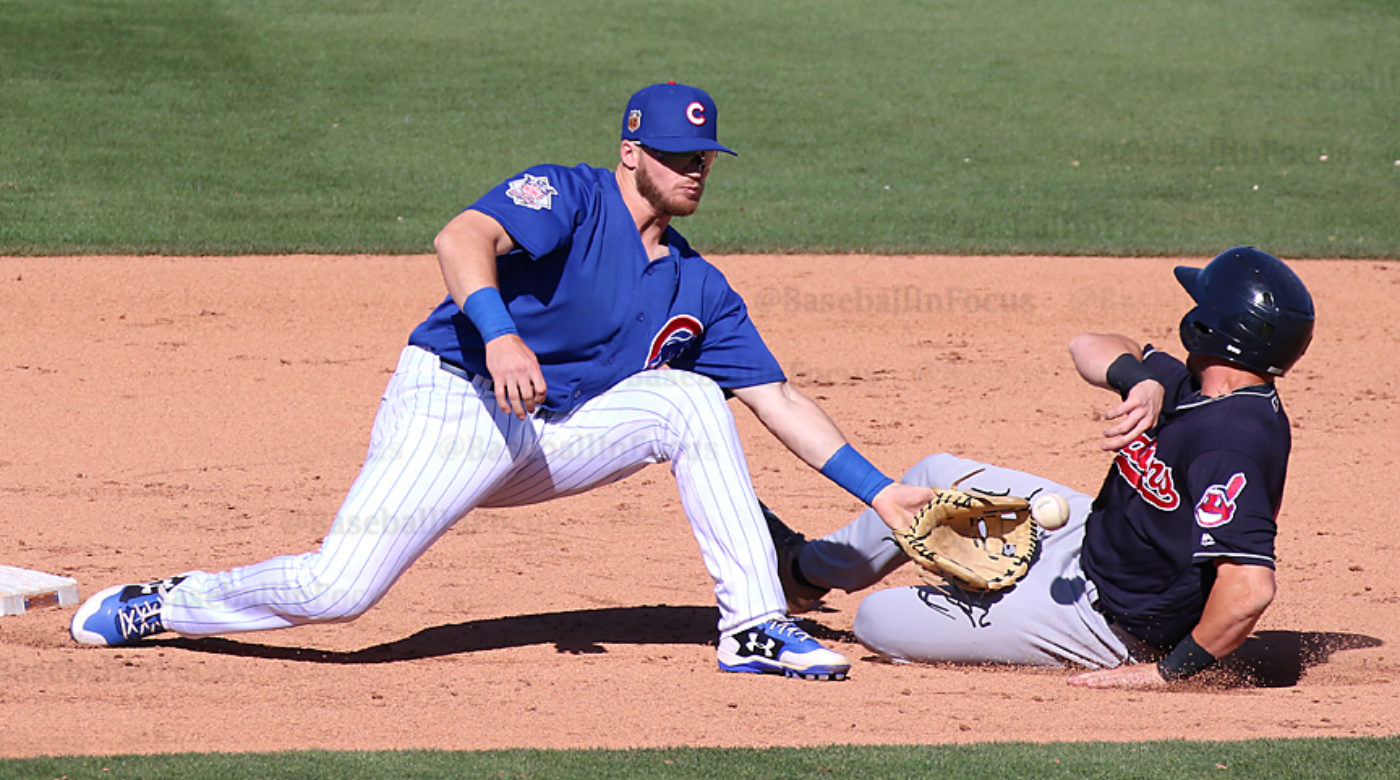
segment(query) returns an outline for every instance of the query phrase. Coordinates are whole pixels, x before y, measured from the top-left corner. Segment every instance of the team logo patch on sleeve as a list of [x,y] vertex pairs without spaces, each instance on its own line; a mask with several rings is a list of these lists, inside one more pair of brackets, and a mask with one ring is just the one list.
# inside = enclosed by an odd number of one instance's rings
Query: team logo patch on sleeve
[[552,196],[558,194],[557,189],[552,186],[546,176],[535,176],[527,173],[522,178],[511,181],[505,194],[517,205],[535,210],[552,209]]
[[1213,528],[1229,523],[1233,518],[1237,507],[1236,500],[1247,483],[1245,474],[1236,472],[1225,484],[1215,484],[1207,488],[1195,508],[1196,523],[1202,528]]
[[688,315],[676,315],[669,319],[653,338],[644,369],[654,369],[666,364],[680,355],[703,333],[703,326],[695,317]]

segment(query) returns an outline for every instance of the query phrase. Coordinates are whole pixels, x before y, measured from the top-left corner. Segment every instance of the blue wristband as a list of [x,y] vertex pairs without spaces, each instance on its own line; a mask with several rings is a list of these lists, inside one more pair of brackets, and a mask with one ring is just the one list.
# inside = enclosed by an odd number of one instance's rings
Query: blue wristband
[[837,450],[821,468],[820,473],[868,505],[879,492],[894,481],[882,473],[847,443]]
[[484,344],[502,335],[518,333],[517,328],[504,304],[498,289],[494,287],[483,287],[470,295],[463,304],[462,311],[470,319],[481,335]]

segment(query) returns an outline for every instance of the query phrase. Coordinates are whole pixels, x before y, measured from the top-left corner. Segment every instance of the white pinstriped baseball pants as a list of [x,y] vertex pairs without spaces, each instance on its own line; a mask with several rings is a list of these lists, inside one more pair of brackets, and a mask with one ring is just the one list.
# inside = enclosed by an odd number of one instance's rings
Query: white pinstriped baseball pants
[[572,494],[622,479],[651,463],[669,462],[717,598],[720,632],[743,628],[786,613],[773,546],[761,515],[730,409],[717,385],[710,379],[680,370],[646,371],[633,376],[565,416],[535,415],[523,421],[499,410],[487,380],[469,380],[441,368],[437,356],[413,346],[406,347],[385,392],[374,423],[368,455],[319,551],[279,557],[218,573],[193,572],[168,594],[162,616],[166,627],[184,636],[207,636],[355,619],[375,604],[405,570],[447,530],[476,507],[522,506]]

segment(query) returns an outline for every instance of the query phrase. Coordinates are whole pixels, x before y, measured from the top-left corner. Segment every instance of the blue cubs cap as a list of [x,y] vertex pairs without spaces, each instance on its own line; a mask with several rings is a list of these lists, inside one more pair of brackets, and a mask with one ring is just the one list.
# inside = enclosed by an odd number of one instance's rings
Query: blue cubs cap
[[717,142],[717,125],[718,111],[712,98],[704,91],[698,88],[673,82],[647,86],[631,97],[624,112],[621,138],[664,152],[680,153],[707,150],[717,150],[733,155],[738,154]]

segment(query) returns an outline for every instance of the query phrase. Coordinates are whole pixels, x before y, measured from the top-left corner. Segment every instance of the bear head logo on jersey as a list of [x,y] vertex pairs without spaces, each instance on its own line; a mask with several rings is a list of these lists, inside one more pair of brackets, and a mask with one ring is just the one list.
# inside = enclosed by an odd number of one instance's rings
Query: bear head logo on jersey
[[654,369],[667,364],[682,354],[703,332],[703,327],[696,317],[688,315],[676,315],[668,320],[653,338],[644,369]]

